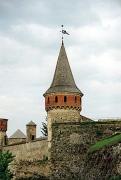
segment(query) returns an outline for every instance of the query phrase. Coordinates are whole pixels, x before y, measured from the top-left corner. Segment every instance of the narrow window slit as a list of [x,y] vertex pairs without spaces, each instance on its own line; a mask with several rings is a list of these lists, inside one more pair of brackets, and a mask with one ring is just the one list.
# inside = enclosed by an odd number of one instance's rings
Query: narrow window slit
[[50,101],[49,96],[47,102],[49,105]]
[[56,95],[55,100],[56,104],[58,101],[58,97]]
[[64,96],[64,102],[67,102],[67,98],[68,97]]
[[75,95],[75,103],[77,103],[77,97]]

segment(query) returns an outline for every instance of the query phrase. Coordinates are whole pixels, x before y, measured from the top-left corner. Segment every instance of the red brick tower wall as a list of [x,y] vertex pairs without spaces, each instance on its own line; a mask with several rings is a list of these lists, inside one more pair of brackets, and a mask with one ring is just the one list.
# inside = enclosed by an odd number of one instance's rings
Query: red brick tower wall
[[7,130],[7,123],[8,119],[6,119],[0,118],[0,131],[2,131],[6,132]]
[[54,108],[54,109],[58,108],[62,108],[67,109],[65,108],[74,109],[81,111],[81,96],[76,94],[72,94],[68,93],[69,94],[62,93],[64,94],[55,93],[54,94],[50,94],[45,97],[45,107],[46,111],[50,110]]

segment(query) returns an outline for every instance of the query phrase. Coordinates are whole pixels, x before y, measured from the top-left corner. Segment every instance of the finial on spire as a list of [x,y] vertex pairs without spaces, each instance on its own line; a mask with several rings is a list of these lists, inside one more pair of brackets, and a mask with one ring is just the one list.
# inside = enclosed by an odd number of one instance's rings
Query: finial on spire
[[63,34],[70,35],[67,31],[63,29],[64,25],[61,25],[62,30],[60,31],[62,34],[62,45],[63,43],[63,38],[64,40]]
[[62,31],[61,30],[62,36],[62,44],[63,42],[63,25],[61,25]]

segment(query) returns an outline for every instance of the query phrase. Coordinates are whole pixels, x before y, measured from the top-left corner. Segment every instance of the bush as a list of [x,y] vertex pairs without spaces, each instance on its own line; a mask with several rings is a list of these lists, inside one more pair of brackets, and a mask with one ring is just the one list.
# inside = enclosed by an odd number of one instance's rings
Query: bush
[[0,179],[5,180],[10,180],[13,176],[12,172],[11,174],[9,167],[8,169],[9,164],[13,161],[14,155],[13,157],[12,153],[8,152],[10,151],[4,152],[0,151]]

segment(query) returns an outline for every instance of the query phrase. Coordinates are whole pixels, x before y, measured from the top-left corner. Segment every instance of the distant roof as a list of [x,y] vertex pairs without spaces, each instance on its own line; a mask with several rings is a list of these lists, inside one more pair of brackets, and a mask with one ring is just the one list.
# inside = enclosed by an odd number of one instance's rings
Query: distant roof
[[32,125],[35,126],[37,125],[32,121],[31,121],[27,124],[25,125],[30,126]]
[[26,139],[26,137],[24,133],[19,129],[14,133],[14,134],[9,137],[11,139]]
[[60,52],[58,58],[56,67],[55,72],[52,83],[49,89],[45,92],[44,97],[46,94],[60,92],[79,93],[82,97],[83,96],[82,92],[79,90],[75,83],[71,69],[69,63],[65,49],[63,41],[62,42],[62,46],[61,44]]

